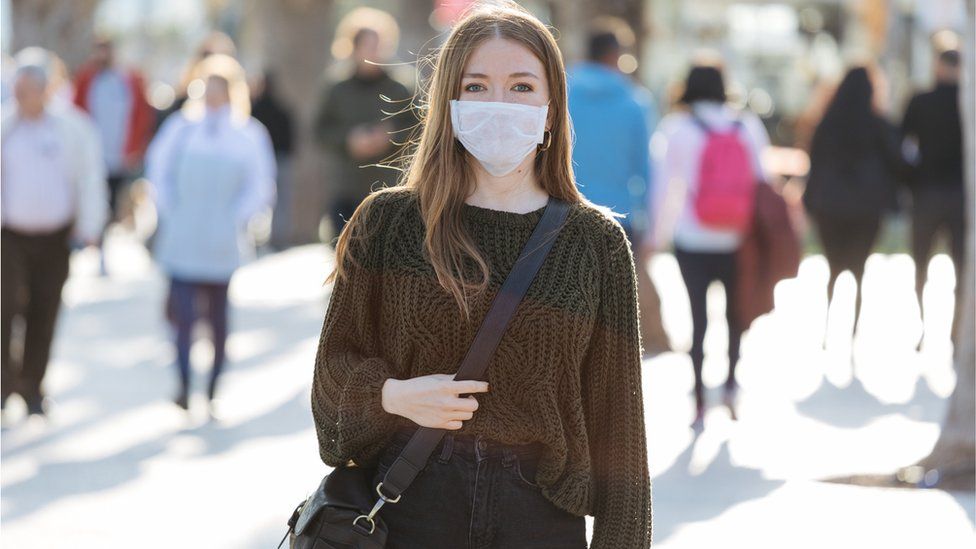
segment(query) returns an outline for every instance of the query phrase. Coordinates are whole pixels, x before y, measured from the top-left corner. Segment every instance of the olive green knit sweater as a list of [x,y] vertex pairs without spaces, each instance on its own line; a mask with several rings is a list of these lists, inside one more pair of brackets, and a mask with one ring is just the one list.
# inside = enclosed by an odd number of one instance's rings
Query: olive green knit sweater
[[[595,516],[592,549],[643,549],[651,544],[651,498],[645,438],[635,273],[630,248],[620,225],[594,206],[573,204],[567,222],[502,339],[487,370],[490,392],[475,395],[481,406],[457,434],[477,434],[507,444],[543,443],[546,447],[536,475],[545,497],[572,514]],[[348,277],[336,282],[325,319],[314,371],[312,407],[323,462],[334,467],[352,460],[361,465],[373,465],[396,427],[413,423],[382,410],[380,389],[386,379],[455,373],[490,304],[544,210],[521,214],[463,205],[463,223],[491,268],[489,289],[471,302],[471,322],[465,322],[452,296],[439,285],[423,250],[424,227],[414,192],[403,187],[372,196],[362,218],[367,235],[349,248],[358,265],[350,265]]]

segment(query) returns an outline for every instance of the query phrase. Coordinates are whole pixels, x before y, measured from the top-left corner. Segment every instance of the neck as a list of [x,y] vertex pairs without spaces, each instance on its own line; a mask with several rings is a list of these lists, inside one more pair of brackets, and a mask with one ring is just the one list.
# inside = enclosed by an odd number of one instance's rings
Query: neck
[[359,78],[370,80],[380,77],[383,71],[379,66],[362,63],[357,65],[356,74]]
[[31,108],[29,109],[21,108],[19,111],[20,116],[24,119],[33,121],[38,120],[43,116],[44,112],[44,108],[42,107],[38,109]]
[[494,177],[475,161],[476,171],[475,191],[466,198],[465,202],[472,205],[497,210],[519,213],[529,213],[545,206],[549,197],[548,193],[540,186],[535,176],[534,170],[535,154],[527,156],[519,166],[511,173],[501,177]]

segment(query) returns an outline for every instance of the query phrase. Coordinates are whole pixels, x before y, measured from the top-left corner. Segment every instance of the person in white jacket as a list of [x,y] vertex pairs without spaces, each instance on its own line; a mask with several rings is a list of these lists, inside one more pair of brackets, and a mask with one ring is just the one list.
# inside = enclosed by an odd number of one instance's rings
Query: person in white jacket
[[[4,105],[0,134],[2,165],[0,172],[0,224],[2,228],[2,259],[0,265],[2,304],[2,353],[0,357],[0,405],[5,407],[8,397],[17,392],[25,400],[29,413],[44,415],[47,404],[41,385],[46,371],[61,299],[61,291],[68,275],[71,243],[91,245],[97,242],[107,216],[108,206],[104,169],[97,132],[88,117],[72,106],[52,100],[51,85],[54,55],[40,48],[27,48],[15,56],[17,67],[14,79],[12,105]],[[22,349],[17,361],[12,350],[12,325],[17,316],[23,317],[26,327]]]
[[228,286],[235,270],[255,252],[245,229],[253,215],[272,207],[275,196],[275,157],[267,129],[250,116],[249,96],[244,71],[235,59],[225,55],[212,55],[200,63],[195,72],[205,85],[205,97],[188,101],[181,112],[168,118],[150,145],[147,155],[147,176],[152,184],[160,222],[155,242],[155,258],[171,280],[169,303],[175,325],[179,387],[175,401],[183,410],[189,407],[190,381],[190,350],[192,329],[197,318],[205,314],[210,325],[215,352],[207,392],[208,402],[213,403],[218,379],[224,364],[227,327]]

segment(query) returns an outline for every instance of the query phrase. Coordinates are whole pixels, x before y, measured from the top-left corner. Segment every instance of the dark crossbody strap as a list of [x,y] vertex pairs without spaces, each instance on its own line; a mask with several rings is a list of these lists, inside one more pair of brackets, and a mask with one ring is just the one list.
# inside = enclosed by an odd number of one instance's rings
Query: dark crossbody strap
[[[495,298],[457,372],[454,380],[481,380],[485,374],[490,360],[514,313],[547,256],[567,217],[570,207],[569,203],[551,196],[544,212]],[[447,430],[421,427],[413,435],[376,488],[381,497],[371,515],[385,502],[395,502],[421,471]]]

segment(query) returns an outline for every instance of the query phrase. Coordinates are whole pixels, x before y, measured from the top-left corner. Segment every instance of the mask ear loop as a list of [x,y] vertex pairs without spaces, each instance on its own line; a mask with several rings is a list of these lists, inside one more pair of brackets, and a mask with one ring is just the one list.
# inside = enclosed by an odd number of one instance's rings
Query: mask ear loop
[[544,140],[539,150],[541,151],[545,151],[549,149],[551,145],[552,139],[552,132],[549,130],[544,130]]
[[[546,129],[543,134],[543,142],[539,148],[540,152],[548,150],[550,148],[552,140],[552,133],[550,130]],[[544,123],[548,118],[549,102],[543,107],[544,111],[541,113]]]

